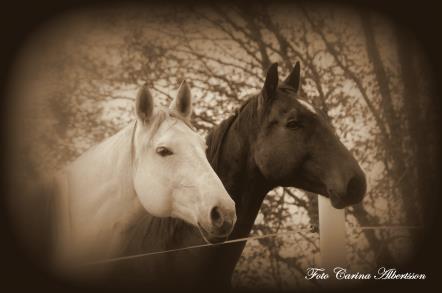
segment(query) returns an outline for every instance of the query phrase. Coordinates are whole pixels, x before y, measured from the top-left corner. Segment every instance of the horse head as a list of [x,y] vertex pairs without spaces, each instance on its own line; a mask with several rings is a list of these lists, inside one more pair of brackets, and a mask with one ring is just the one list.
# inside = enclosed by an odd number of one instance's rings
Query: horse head
[[133,178],[134,188],[140,201],[149,214],[159,217],[172,217],[181,219],[190,224],[198,227],[204,239],[210,242],[220,242],[226,239],[232,230],[236,220],[235,204],[225,189],[222,183],[210,165],[205,154],[206,145],[204,139],[194,131],[190,123],[192,108],[191,92],[186,82],[182,82],[177,95],[168,109],[154,107],[154,99],[145,85],[139,90],[135,104],[137,120],[133,136],[133,166],[134,174]]
[[361,201],[366,191],[366,180],[363,172],[355,159],[349,151],[340,141],[325,114],[310,104],[306,100],[299,96],[300,72],[300,66],[298,62],[284,82],[279,82],[277,67],[276,63],[269,68],[262,90],[257,97],[257,108],[260,124],[257,128],[256,141],[253,150],[253,156],[256,164],[263,176],[275,186],[293,186],[331,198],[332,205],[336,208],[342,208]]

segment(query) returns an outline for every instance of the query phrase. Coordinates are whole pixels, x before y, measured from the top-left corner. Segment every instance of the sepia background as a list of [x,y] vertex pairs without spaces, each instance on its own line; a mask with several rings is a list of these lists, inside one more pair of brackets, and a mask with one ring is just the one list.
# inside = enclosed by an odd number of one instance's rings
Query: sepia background
[[[265,71],[272,62],[279,62],[280,77],[285,77],[297,60],[301,63],[302,95],[327,114],[341,140],[352,152],[366,173],[368,181],[368,194],[362,203],[346,209],[347,259],[351,271],[374,272],[378,266],[397,265],[412,257],[425,220],[422,198],[432,192],[426,184],[422,170],[429,172],[435,168],[435,137],[427,127],[433,119],[431,83],[425,57],[413,36],[389,19],[370,11],[338,6],[260,5],[250,6],[156,6],[155,5],[82,10],[59,16],[36,31],[22,50],[15,72],[11,94],[14,99],[10,122],[25,130],[23,135],[10,134],[16,146],[16,178],[38,181],[75,159],[87,149],[115,133],[135,118],[133,108],[136,90],[147,81],[158,104],[168,105],[182,80],[186,79],[191,86],[194,97],[194,124],[202,135],[235,112],[244,100],[244,95],[258,91],[263,84]],[[251,235],[261,235],[295,230],[283,236],[248,241],[234,274],[233,283],[236,288],[314,288],[319,285],[304,278],[306,268],[319,265],[319,245],[317,196],[297,189],[277,188],[266,197]]]

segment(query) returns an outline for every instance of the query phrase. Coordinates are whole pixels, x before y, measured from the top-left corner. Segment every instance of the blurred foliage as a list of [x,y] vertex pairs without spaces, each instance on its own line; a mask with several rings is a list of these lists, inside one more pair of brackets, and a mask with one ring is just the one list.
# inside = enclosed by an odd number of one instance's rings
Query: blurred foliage
[[[25,127],[33,129],[21,144],[28,159],[33,162],[33,174],[62,167],[90,147],[116,132],[134,118],[132,110],[136,90],[143,83],[148,82],[158,104],[167,105],[183,78],[190,82],[194,96],[194,125],[203,134],[232,114],[245,98],[245,94],[256,92],[262,85],[265,70],[271,62],[279,62],[280,77],[284,78],[298,59],[301,63],[302,77],[302,95],[327,114],[344,144],[351,150],[367,174],[369,191],[363,203],[347,209],[348,257],[352,270],[371,270],[380,264],[399,262],[411,254],[414,241],[414,230],[374,229],[361,229],[362,226],[395,225],[422,225],[421,196],[423,192],[421,168],[431,168],[432,139],[429,134],[425,135],[426,119],[430,119],[430,90],[425,61],[414,40],[383,18],[368,11],[358,11],[340,7],[288,6],[245,6],[184,7],[153,6],[111,9],[102,11],[91,10],[65,16],[52,22],[28,52],[34,66],[24,66],[32,81],[27,87],[20,89],[20,98],[33,97],[34,105],[24,107]],[[251,234],[265,234],[292,230],[297,231],[288,236],[249,241],[235,272],[234,281],[235,286],[310,287],[316,285],[304,279],[305,268],[318,264],[319,250],[317,196],[300,190],[277,188],[266,197]]]

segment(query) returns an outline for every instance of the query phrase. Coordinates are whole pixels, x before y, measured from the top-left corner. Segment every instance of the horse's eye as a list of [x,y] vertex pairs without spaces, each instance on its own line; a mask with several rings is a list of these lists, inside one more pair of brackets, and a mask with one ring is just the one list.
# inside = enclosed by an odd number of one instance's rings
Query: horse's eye
[[290,120],[286,125],[287,128],[293,129],[297,129],[302,127],[303,126],[301,122],[297,120]]
[[156,152],[160,155],[163,156],[163,157],[172,155],[174,153],[171,150],[165,147],[164,147],[161,146],[156,148]]

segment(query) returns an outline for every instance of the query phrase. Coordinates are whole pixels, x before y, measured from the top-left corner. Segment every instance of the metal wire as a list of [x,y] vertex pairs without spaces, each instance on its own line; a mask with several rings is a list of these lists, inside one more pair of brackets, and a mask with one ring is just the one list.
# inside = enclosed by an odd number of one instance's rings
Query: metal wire
[[263,235],[258,235],[241,238],[234,239],[226,241],[222,243],[216,244],[211,244],[209,243],[173,249],[153,252],[144,253],[132,255],[113,258],[96,261],[85,263],[81,266],[87,266],[103,264],[133,259],[143,257],[168,253],[172,252],[183,251],[198,248],[214,246],[220,246],[229,244],[234,243],[267,238],[279,236],[288,235],[297,232],[303,231],[307,231],[311,232],[311,229],[298,229],[282,232],[274,233]]
[[[244,242],[250,240],[255,240],[287,235],[298,232],[305,231],[312,232],[316,226],[310,226],[310,228],[301,228],[287,231],[283,232],[274,233],[263,235],[258,235],[235,239],[229,240],[222,243],[216,244],[205,243],[207,244],[194,245],[180,248],[166,250],[137,254],[95,261],[82,264],[81,266],[90,266],[110,263],[144,257],[155,255],[163,254],[194,249],[198,248],[214,246],[220,246],[229,244],[233,243]],[[362,226],[358,227],[356,226],[351,228],[358,228],[362,230],[390,229],[422,229],[424,226],[415,226],[397,225],[392,226]]]

